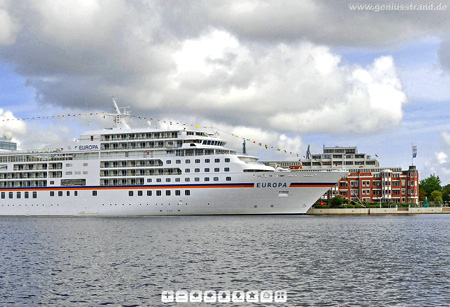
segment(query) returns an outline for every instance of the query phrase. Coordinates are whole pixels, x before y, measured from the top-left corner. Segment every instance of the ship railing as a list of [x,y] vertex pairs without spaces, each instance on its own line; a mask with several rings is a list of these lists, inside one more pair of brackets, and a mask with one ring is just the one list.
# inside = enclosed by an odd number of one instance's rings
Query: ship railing
[[347,172],[347,173],[349,172],[348,169],[295,169],[290,171],[297,172]]

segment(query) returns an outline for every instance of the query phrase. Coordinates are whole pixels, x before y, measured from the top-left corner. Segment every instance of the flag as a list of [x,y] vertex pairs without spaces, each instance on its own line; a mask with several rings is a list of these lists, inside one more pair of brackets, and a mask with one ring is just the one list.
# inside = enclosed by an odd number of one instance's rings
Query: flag
[[416,158],[417,156],[417,146],[412,146],[412,158]]
[[375,155],[378,159],[378,155],[376,154]]

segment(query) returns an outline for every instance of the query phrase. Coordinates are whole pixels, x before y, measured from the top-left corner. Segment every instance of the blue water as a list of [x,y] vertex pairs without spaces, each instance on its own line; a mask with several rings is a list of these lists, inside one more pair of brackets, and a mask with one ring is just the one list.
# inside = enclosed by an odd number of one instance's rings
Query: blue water
[[[450,215],[414,215],[409,216],[252,216],[184,217],[104,218],[0,218],[0,306],[97,306],[101,305],[122,306],[161,306],[192,305],[184,303],[161,303],[161,292],[168,290],[231,290],[287,290],[287,303],[270,304],[276,306],[435,306],[450,305]],[[231,303],[199,304],[194,305],[243,306]]]

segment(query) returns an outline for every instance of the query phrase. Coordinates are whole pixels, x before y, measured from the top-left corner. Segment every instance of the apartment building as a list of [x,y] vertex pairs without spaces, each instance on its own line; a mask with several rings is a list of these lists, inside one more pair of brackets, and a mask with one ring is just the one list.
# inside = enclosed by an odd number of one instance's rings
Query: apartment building
[[307,154],[310,158],[297,161],[278,161],[262,162],[268,165],[289,168],[293,171],[300,170],[341,169],[346,169],[349,173],[347,177],[343,178],[327,193],[322,197],[326,199],[339,195],[351,201],[355,201],[405,203],[419,203],[419,174],[415,166],[409,166],[408,170],[404,170],[400,167],[380,167],[379,163],[376,159],[364,153],[359,153],[357,147],[324,147],[322,154]]

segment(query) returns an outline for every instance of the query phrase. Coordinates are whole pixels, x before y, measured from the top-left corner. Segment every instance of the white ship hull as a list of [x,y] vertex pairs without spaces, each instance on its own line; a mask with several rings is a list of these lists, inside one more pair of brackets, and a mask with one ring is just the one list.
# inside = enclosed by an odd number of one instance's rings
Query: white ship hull
[[[140,216],[163,215],[222,215],[245,214],[305,214],[312,204],[342,177],[342,172],[273,172],[269,174],[254,173],[240,174],[237,183],[168,184],[110,187],[99,186],[75,187],[59,187],[32,189],[15,188],[11,189],[2,189],[6,195],[5,199],[1,199],[0,215],[5,216]],[[24,198],[25,191],[31,193],[36,191],[38,194],[37,198]],[[9,193],[13,193],[12,200],[8,199]],[[147,196],[147,191],[152,191],[152,196]],[[161,196],[156,196],[156,191],[161,191]],[[17,199],[17,193],[21,193],[21,198]],[[189,196],[185,195],[186,190],[190,191]],[[170,196],[166,195],[166,191],[170,191]],[[174,195],[178,190],[181,195]],[[53,190],[54,196],[49,195]]]

